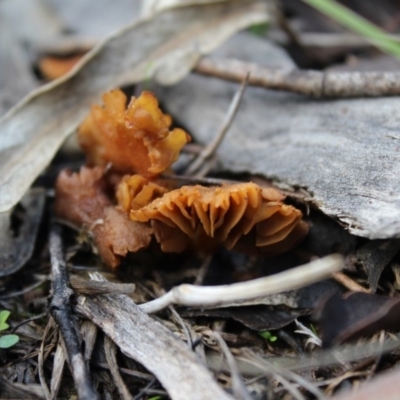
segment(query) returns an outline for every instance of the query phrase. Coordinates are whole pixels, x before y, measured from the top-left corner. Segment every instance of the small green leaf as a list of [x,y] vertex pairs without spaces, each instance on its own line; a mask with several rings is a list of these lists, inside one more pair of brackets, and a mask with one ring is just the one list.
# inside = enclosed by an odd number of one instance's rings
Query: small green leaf
[[278,339],[277,336],[273,335],[270,331],[262,331],[258,332],[262,337],[270,341],[270,342],[274,342]]
[[318,336],[318,334],[316,330],[316,329],[313,324],[310,324],[310,328],[315,335]]
[[9,348],[15,345],[19,340],[19,336],[14,334],[8,334],[10,335],[5,335],[1,337],[0,338],[0,348],[7,349],[5,348]]
[[0,312],[0,331],[1,331],[5,330],[9,328],[9,326],[6,322],[9,316],[10,316],[10,312],[5,310],[4,310]]
[[255,24],[249,27],[249,31],[253,34],[257,36],[265,36],[267,33],[269,28],[269,24],[267,23],[262,23],[260,24]]

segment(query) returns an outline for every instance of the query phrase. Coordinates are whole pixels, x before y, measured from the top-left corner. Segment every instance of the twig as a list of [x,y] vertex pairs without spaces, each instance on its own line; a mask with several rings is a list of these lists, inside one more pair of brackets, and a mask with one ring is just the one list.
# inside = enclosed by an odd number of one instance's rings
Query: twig
[[41,276],[39,280],[21,290],[13,292],[10,292],[4,295],[0,295],[0,300],[8,299],[10,298],[19,296],[28,293],[32,291],[44,283],[47,279],[47,277],[43,276]]
[[65,261],[63,255],[61,235],[61,227],[53,222],[50,230],[49,247],[52,267],[53,287],[53,297],[50,304],[50,312],[59,327],[68,355],[67,359],[68,361],[79,399],[85,400],[100,399],[92,384],[89,373],[80,350],[80,345],[73,321],[72,312],[70,306],[70,298],[73,293],[68,284],[68,278]]
[[142,310],[148,313],[154,313],[172,304],[203,308],[223,306],[230,306],[234,303],[249,301],[265,296],[299,288],[329,277],[333,273],[341,269],[343,264],[343,258],[339,255],[333,255],[320,259],[316,260],[302,266],[270,276],[249,281],[237,283],[229,285],[213,286],[198,286],[187,284],[183,284],[174,288],[159,298],[143,304],[139,306]]
[[281,367],[271,363],[264,359],[258,356],[249,349],[245,349],[244,352],[246,355],[249,362],[253,364],[258,366],[266,372],[275,376],[280,374],[280,376],[295,382],[299,384],[313,394],[317,399],[322,400],[326,398],[321,391],[313,384],[309,382],[305,379],[299,375],[293,372]]
[[244,384],[243,379],[236,364],[235,358],[234,358],[227,345],[221,336],[218,332],[211,332],[211,336],[217,341],[220,348],[225,357],[225,358],[230,370],[232,381],[232,385],[234,392],[236,398],[242,400],[251,400],[251,397],[245,385]]
[[132,400],[139,400],[146,394],[147,390],[153,387],[157,381],[158,380],[154,378],[151,382],[150,382],[135,396],[134,396]]
[[372,293],[372,291],[363,287],[349,277],[345,274],[343,272],[339,271],[340,272],[336,272],[332,275],[333,279],[348,289],[352,291],[359,292],[368,293]]
[[199,269],[195,280],[193,284],[196,285],[201,285],[209,269],[212,259],[212,255],[206,255],[204,258],[202,263]]
[[45,395],[42,388],[38,385],[34,384],[26,384],[11,382],[4,378],[5,377],[0,376],[0,391],[2,398],[19,399],[46,399]]
[[54,356],[53,361],[53,367],[50,386],[51,399],[57,399],[60,386],[64,369],[65,361],[66,361],[64,347],[62,343],[62,339],[60,336]]
[[392,96],[400,94],[400,72],[323,72],[311,70],[301,70],[297,69],[287,70],[264,67],[253,63],[249,63],[234,59],[219,59],[203,58],[197,65],[195,71],[205,75],[209,75],[236,82],[241,82],[250,72],[249,85],[260,86],[269,89],[289,91],[313,97],[338,98]]
[[[315,350],[310,354],[302,355],[297,357],[289,356],[273,357],[273,364],[286,369],[300,372],[313,370],[326,367],[330,367],[362,361],[362,369],[366,366],[365,362],[371,363],[371,359],[394,351],[400,347],[400,334],[392,339],[385,340],[382,346],[377,346],[376,343],[358,343],[350,345],[344,345],[336,347],[335,351],[330,350]],[[248,376],[259,376],[262,370],[253,364],[250,364],[248,359],[243,356],[235,356],[236,362],[242,374]],[[212,371],[219,371],[221,368],[219,356],[207,354],[207,364]],[[229,372],[229,368],[225,363],[222,367],[223,370]]]
[[[120,366],[119,371],[121,372],[132,377],[138,378],[138,379],[150,381],[154,379],[153,375],[137,371],[126,368],[121,368]],[[107,365],[109,364],[101,363],[94,363],[93,365],[97,367],[102,368],[108,370],[111,368]]]
[[190,349],[194,348],[193,347],[193,343],[191,334],[188,328],[182,318],[172,305],[168,307],[173,317],[177,323],[181,326],[186,338],[187,343]]
[[[346,49],[352,48],[352,50],[357,49],[363,49],[372,47],[372,45],[362,37],[348,32],[302,32],[292,29],[293,33],[298,39],[298,43],[305,49],[316,49],[321,48],[325,49],[338,47]],[[269,39],[281,46],[286,46],[291,43],[291,38],[280,30],[273,30],[268,35]],[[388,37],[394,41],[400,41],[400,34],[388,34]]]
[[34,316],[19,323],[12,327],[11,333],[15,333],[20,327],[28,323],[39,319],[42,318],[48,314],[48,311],[46,311],[38,315]]
[[54,321],[51,317],[47,323],[43,336],[41,344],[38,355],[38,374],[40,383],[46,400],[50,400],[51,396],[50,391],[47,385],[44,374],[44,368],[43,370],[45,356],[44,355],[44,344],[48,334],[51,328],[54,328]]
[[106,360],[109,366],[109,370],[114,381],[116,387],[122,400],[129,400],[133,398],[129,391],[119,372],[117,363],[116,354],[116,346],[108,336],[105,336],[104,341],[104,349]]
[[195,160],[187,169],[186,174],[190,175],[194,175],[196,177],[203,177],[205,171],[202,171],[203,165],[206,160],[212,158],[212,157],[228,131],[232,123],[237,112],[248,82],[249,76],[247,72],[241,80],[242,84],[238,92],[234,96],[232,100],[227,113],[224,121],[219,131],[212,142],[208,146],[204,148]]

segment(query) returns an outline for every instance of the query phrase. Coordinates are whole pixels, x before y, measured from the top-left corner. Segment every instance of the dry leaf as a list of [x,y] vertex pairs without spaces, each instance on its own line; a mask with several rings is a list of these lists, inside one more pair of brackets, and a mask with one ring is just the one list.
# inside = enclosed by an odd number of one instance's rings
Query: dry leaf
[[256,247],[266,253],[275,254],[287,251],[304,237],[308,230],[306,223],[301,220],[302,212],[293,207],[282,203],[284,196],[273,188],[262,188],[253,183],[243,183],[219,187],[185,186],[167,193],[140,209],[131,209],[129,217],[135,221],[146,222],[153,221],[156,237],[160,243],[163,251],[180,251],[182,247],[181,241],[183,233],[201,243],[205,235],[223,243],[230,250],[243,238],[246,242],[241,244],[248,248],[248,242],[252,241],[250,247]]
[[134,252],[148,246],[151,240],[152,229],[146,225],[129,220],[125,213],[116,209],[106,194],[108,183],[103,177],[103,169],[99,167],[90,169],[83,166],[78,174],[67,171],[61,171],[56,183],[56,193],[55,210],[58,216],[80,227],[85,227],[91,235],[99,253],[105,263],[113,268],[119,265],[121,260],[129,251]]
[[252,24],[263,22],[267,19],[266,2],[259,0],[238,0],[220,4],[178,8],[157,15],[151,19],[143,19],[111,36],[86,55],[75,72],[49,84],[32,93],[0,120],[0,211],[6,211],[16,204],[42,170],[50,161],[63,141],[79,124],[87,113],[89,105],[97,101],[102,93],[123,84],[138,82],[153,77],[171,83],[176,82],[186,74],[202,54],[209,52],[236,31]]
[[0,96],[0,116],[13,106],[24,96],[31,90],[35,89],[36,83],[31,68],[28,57],[25,53],[23,45],[16,40],[13,28],[2,14],[0,9],[0,84],[1,89]]

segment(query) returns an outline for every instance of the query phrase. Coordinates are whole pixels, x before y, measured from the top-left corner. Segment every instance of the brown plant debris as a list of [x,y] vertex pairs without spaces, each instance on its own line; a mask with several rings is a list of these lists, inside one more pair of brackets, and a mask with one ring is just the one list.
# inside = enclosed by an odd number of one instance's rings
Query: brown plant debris
[[83,58],[83,54],[79,54],[66,57],[45,56],[38,62],[38,67],[42,75],[48,80],[53,80],[59,78],[63,76],[72,70],[75,65]]
[[[284,196],[276,190],[271,188],[262,188],[251,182],[218,187],[186,186],[170,191],[141,209],[131,209],[129,215],[132,220],[142,222],[152,221],[156,237],[163,251],[181,251],[182,232],[190,238],[197,240],[205,235],[223,243],[229,250],[238,245],[242,247],[255,247],[266,253],[273,254],[285,252],[300,241],[304,237],[308,230],[306,223],[301,220],[302,212],[291,206],[282,203]],[[131,199],[120,198],[124,204],[131,203]]]
[[107,195],[107,183],[104,177],[104,170],[100,167],[88,168],[83,166],[79,173],[72,173],[67,170],[61,172],[56,183],[56,193],[55,210],[58,216],[80,227],[85,226],[92,237],[98,251],[104,262],[111,267],[115,267],[119,265],[121,257],[125,256],[129,251],[135,252],[148,246],[151,239],[152,229],[147,225],[135,222],[129,219],[126,214],[116,208]]
[[172,120],[170,116],[162,113],[158,106],[158,101],[152,93],[144,91],[138,98],[133,97],[126,108],[126,96],[119,90],[114,90],[103,95],[104,106],[92,105],[91,111],[80,127],[79,132],[79,141],[87,157],[89,165],[105,166],[111,163],[113,170],[120,173],[131,173],[135,172],[145,177],[153,177],[167,169],[178,157],[181,149],[190,140],[190,136],[182,129],[176,128],[169,130]]

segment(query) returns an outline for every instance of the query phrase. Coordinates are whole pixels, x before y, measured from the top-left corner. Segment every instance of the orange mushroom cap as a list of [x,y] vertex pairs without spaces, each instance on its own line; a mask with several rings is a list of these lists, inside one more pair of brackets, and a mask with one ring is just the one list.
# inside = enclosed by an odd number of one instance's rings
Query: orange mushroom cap
[[177,159],[182,148],[191,138],[183,129],[176,128],[169,130],[172,121],[170,116],[162,113],[159,108],[157,98],[151,92],[144,92],[137,98],[133,97],[126,109],[126,97],[121,90],[114,90],[103,95],[103,106],[93,105],[90,113],[79,128],[79,141],[90,165],[105,166],[111,162],[113,171],[121,173],[137,173],[147,178],[151,178],[166,170]]
[[[169,192],[142,208],[130,210],[130,218],[135,221],[145,222],[152,221],[156,236],[164,251],[172,246],[163,246],[163,237],[168,237],[170,243],[174,231],[184,233],[192,239],[199,235],[199,229],[204,231],[206,235],[223,243],[228,249],[232,249],[242,237],[247,236],[254,237],[254,246],[261,250],[275,254],[286,251],[303,238],[308,230],[306,223],[301,220],[302,216],[301,211],[291,206],[282,203],[284,196],[273,188],[264,189],[251,182],[219,187],[185,186]],[[168,234],[163,233],[163,225]]]

